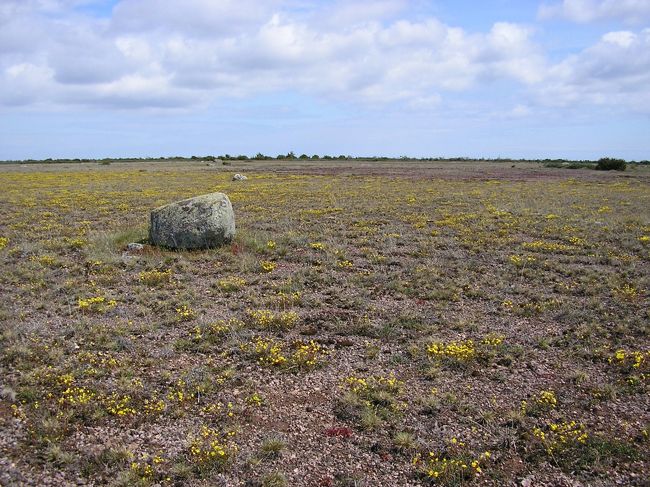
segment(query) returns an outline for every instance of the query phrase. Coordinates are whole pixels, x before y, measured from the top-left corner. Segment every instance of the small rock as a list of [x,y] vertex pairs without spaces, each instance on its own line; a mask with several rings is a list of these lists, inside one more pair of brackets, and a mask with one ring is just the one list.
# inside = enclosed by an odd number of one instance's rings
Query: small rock
[[127,250],[130,251],[141,251],[144,249],[144,245],[143,244],[132,242],[134,243],[129,243],[127,246]]
[[247,176],[246,176],[239,174],[235,174],[232,179],[234,181],[244,181],[248,179]]

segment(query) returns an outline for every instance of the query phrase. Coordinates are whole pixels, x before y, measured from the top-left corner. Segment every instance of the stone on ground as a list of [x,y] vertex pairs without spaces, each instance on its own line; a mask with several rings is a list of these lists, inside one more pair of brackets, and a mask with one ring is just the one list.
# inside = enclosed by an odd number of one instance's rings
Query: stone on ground
[[248,179],[247,176],[246,176],[239,174],[235,174],[232,179],[234,181],[244,181]]
[[212,193],[176,202],[154,209],[151,213],[150,240],[151,244],[172,249],[201,249],[218,247],[231,241],[235,234],[235,222],[233,209],[229,199],[224,193]]

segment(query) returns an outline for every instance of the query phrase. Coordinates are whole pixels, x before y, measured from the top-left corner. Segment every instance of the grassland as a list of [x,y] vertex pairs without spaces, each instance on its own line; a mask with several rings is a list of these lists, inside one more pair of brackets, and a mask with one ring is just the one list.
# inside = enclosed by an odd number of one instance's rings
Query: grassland
[[[230,166],[183,163],[0,166],[0,387],[0,485],[242,485],[257,486],[574,485],[644,485],[650,475],[650,337],[650,169],[639,167],[617,174],[544,168],[537,165],[410,163],[234,163]],[[227,192],[236,212],[238,236],[231,246],[208,251],[175,253],[146,246],[143,251],[127,251],[127,243],[146,240],[148,211],[161,204],[212,191]],[[231,182],[234,172],[247,174],[249,181]]]

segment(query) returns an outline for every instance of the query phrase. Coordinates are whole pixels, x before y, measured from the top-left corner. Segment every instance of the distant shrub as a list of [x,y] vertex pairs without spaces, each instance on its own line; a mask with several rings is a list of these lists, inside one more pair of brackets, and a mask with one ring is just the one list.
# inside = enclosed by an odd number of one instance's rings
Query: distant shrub
[[611,170],[624,171],[626,168],[626,164],[625,160],[621,159],[609,158],[602,158],[597,161],[596,169],[599,170],[607,170],[607,171]]
[[551,161],[549,162],[543,162],[544,167],[550,168],[573,169],[591,169],[596,168],[592,162],[580,161],[568,162],[570,161]]

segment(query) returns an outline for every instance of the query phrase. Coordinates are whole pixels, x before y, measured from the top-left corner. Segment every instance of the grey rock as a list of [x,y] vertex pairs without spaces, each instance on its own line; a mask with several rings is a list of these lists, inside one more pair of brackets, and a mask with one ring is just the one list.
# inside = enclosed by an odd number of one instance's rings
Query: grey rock
[[239,174],[235,174],[232,179],[234,181],[244,181],[248,179],[247,176],[246,176]]
[[132,242],[134,243],[129,243],[127,246],[127,251],[141,251],[144,249],[144,245],[143,244]]
[[175,249],[201,249],[218,247],[232,240],[235,234],[235,223],[234,214],[231,203],[227,196],[222,193],[211,193],[173,203],[155,209],[151,211],[150,242],[154,245]]

